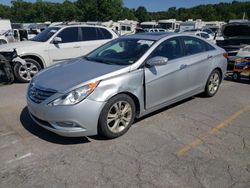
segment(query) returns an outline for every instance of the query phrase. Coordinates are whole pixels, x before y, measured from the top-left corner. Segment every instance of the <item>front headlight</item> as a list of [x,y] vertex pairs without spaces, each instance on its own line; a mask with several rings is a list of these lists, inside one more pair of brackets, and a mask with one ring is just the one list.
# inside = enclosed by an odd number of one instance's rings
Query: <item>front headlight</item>
[[90,94],[92,93],[98,84],[100,82],[93,82],[86,85],[72,91],[67,94],[62,96],[62,97],[56,99],[48,104],[48,105],[52,106],[65,105],[72,105],[76,104],[80,102],[84,99]]

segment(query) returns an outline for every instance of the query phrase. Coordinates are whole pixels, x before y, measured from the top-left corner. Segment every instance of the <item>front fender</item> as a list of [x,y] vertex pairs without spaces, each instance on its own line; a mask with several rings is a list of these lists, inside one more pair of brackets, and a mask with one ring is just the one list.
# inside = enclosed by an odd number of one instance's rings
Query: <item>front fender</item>
[[134,71],[119,75],[108,79],[102,80],[94,91],[89,97],[89,99],[101,102],[107,101],[114,96],[120,93],[130,93],[137,97],[140,103],[140,106],[143,107],[144,101],[144,88],[143,81],[144,73],[143,69],[139,69]]

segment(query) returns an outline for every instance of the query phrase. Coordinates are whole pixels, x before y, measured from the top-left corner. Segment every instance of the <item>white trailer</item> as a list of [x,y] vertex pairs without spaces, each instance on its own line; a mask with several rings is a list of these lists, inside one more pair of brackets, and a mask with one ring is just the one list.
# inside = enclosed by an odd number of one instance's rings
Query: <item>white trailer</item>
[[180,23],[180,32],[182,32],[186,30],[198,29],[202,29],[204,25],[204,21],[203,23],[202,20],[198,19],[194,21],[191,19],[188,20],[188,21]]
[[140,25],[142,29],[147,29],[156,28],[158,25],[159,24],[155,21],[149,21],[147,22],[141,22]]
[[118,33],[121,35],[123,35],[134,34],[136,30],[138,23],[138,22],[133,20],[129,20],[125,19],[126,20],[119,20],[118,22],[120,25]]
[[7,32],[5,31],[11,30],[11,24],[10,20],[6,19],[0,19],[0,33]]
[[0,19],[0,46],[1,44],[5,44],[11,42],[15,41],[14,40],[13,33],[11,30],[12,29],[11,27],[11,23],[9,19]]
[[179,30],[179,28],[181,21],[177,21],[176,19],[169,19],[167,20],[159,20],[158,23],[159,27],[165,29],[170,32],[176,32],[174,31]]

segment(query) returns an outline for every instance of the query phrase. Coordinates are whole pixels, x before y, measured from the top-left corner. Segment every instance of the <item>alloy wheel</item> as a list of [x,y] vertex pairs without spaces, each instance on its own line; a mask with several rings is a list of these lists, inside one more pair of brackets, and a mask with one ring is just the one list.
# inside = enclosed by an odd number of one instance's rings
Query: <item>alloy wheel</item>
[[124,101],[119,101],[115,103],[114,103],[109,110],[108,114],[107,115],[107,125],[110,131],[114,133],[118,133],[123,131],[130,123],[132,118],[132,108],[130,104],[128,102]]
[[23,80],[30,81],[37,72],[38,74],[39,69],[36,65],[31,62],[27,62],[27,60],[25,64],[20,66],[18,70],[18,72],[20,76]]
[[208,89],[211,94],[212,94],[216,93],[219,87],[220,82],[220,78],[217,72],[214,72],[211,76],[209,80]]

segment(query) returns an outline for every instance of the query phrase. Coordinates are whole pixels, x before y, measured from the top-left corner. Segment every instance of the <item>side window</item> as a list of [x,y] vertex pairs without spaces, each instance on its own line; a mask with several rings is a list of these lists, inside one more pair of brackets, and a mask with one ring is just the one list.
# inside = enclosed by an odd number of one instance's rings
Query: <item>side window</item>
[[112,39],[112,34],[107,30],[103,28],[97,28],[97,31],[98,39]]
[[151,58],[154,57],[159,56],[166,57],[170,60],[182,57],[183,56],[182,53],[181,46],[179,41],[178,38],[172,38],[174,39],[169,39],[163,42],[154,50],[150,56]]
[[99,39],[97,37],[97,31],[95,27],[81,27],[82,35],[82,41],[88,41],[95,40]]
[[205,42],[196,38],[190,37],[185,37],[184,39],[184,43],[186,54],[189,55],[195,54],[206,51],[206,49]]
[[62,40],[62,43],[77,42],[79,41],[78,32],[78,28],[76,27],[69,27],[71,28],[66,28],[61,31],[57,36],[58,38],[59,36]]
[[103,28],[91,27],[83,27],[81,28],[82,34],[82,41],[100,40],[108,39],[112,39],[112,34],[110,32]]
[[207,51],[214,50],[216,49],[211,45],[207,43],[206,44],[206,49]]
[[121,30],[125,31],[126,29],[126,27],[125,26],[121,26]]

